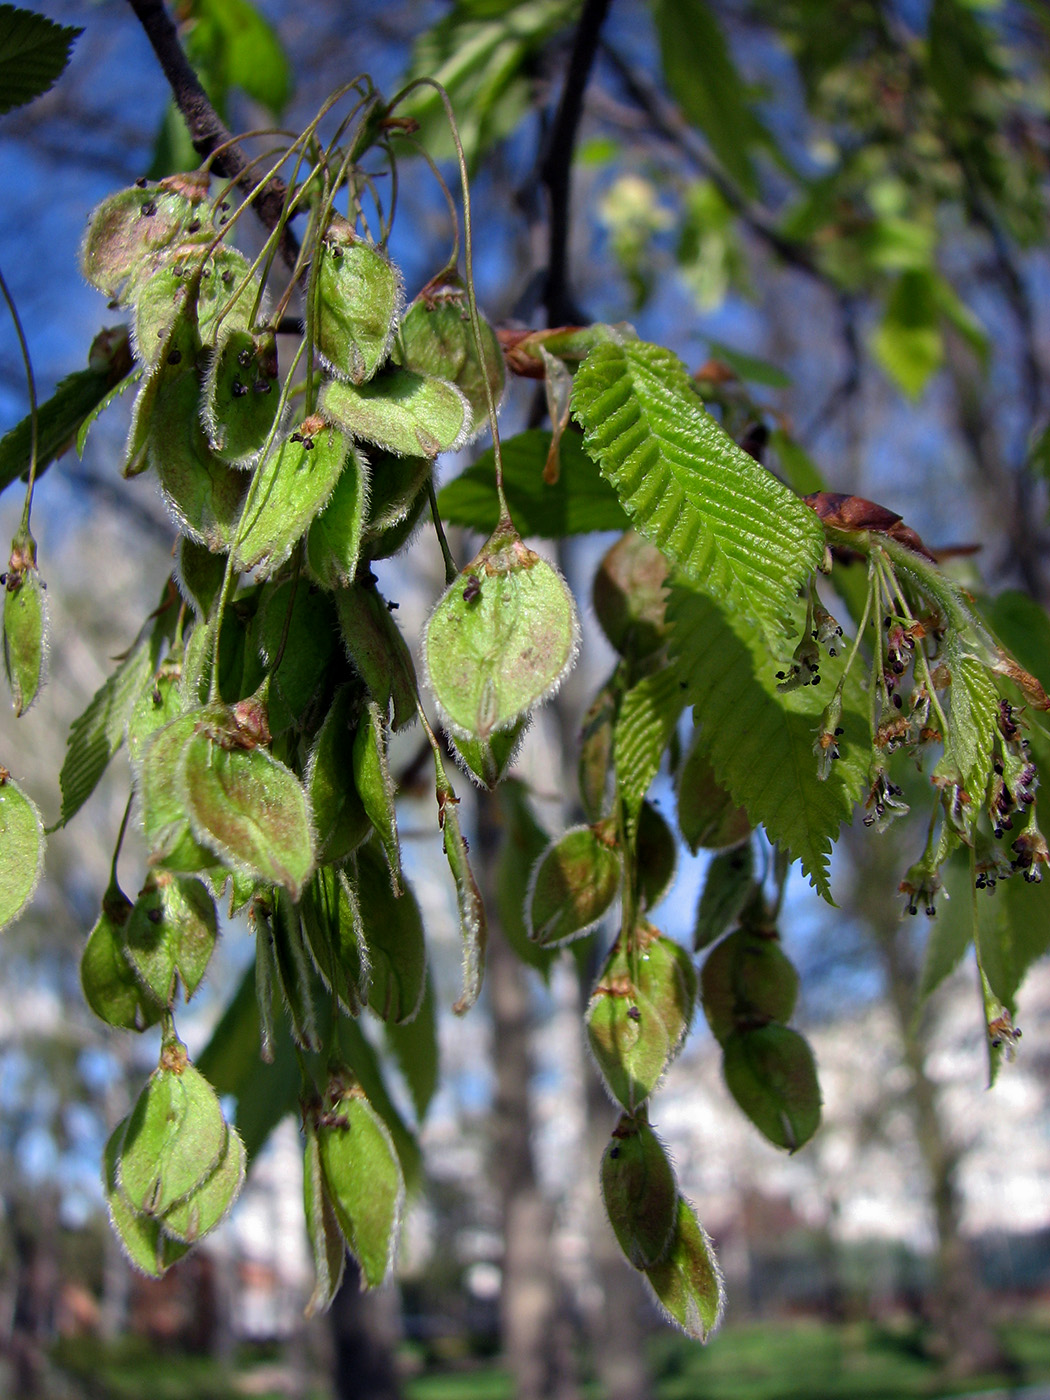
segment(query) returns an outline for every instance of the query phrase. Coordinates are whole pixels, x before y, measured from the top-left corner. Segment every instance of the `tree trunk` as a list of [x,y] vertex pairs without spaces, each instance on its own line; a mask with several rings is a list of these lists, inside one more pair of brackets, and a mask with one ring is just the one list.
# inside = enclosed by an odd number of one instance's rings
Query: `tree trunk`
[[501,1299],[501,1327],[505,1358],[514,1378],[516,1400],[570,1400],[576,1393],[572,1372],[571,1343],[551,1241],[553,1210],[538,1188],[532,1142],[533,1128],[530,1095],[533,1066],[530,1042],[532,1022],[531,996],[524,968],[495,925],[496,901],[492,887],[498,817],[495,802],[483,793],[479,801],[477,872],[483,883],[490,928],[486,978],[492,1017],[497,1081],[491,1144],[493,1172],[499,1196],[504,1238]]
[[334,1356],[334,1387],[338,1400],[400,1400],[401,1388],[396,1369],[394,1352],[400,1333],[397,1295],[393,1287],[366,1293],[361,1290],[359,1269],[351,1257],[347,1262],[343,1283],[333,1303],[330,1316]]

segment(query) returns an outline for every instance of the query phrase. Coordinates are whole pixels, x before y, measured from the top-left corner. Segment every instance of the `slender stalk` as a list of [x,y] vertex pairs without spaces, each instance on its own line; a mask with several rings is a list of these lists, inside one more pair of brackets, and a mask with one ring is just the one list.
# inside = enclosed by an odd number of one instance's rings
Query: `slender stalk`
[[0,290],[7,305],[17,336],[25,370],[30,409],[30,461],[26,494],[19,533],[24,536],[29,535],[32,498],[36,479],[38,447],[38,409],[35,382],[29,350],[20,317],[6,281],[0,270]]

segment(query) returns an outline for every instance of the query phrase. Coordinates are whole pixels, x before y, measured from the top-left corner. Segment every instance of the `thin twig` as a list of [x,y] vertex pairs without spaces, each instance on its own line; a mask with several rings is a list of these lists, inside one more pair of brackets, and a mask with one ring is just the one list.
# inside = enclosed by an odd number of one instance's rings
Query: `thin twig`
[[[161,0],[128,0],[154,50],[169,84],[175,104],[186,122],[194,148],[204,158],[223,147],[211,166],[223,178],[234,180],[248,194],[255,188],[249,177],[240,178],[248,165],[247,159],[216,111],[184,53],[176,29]],[[271,232],[280,225],[287,198],[285,183],[274,176],[260,192],[254,204],[261,222]],[[286,225],[282,233],[281,255],[288,267],[294,267],[298,256],[298,242]]]

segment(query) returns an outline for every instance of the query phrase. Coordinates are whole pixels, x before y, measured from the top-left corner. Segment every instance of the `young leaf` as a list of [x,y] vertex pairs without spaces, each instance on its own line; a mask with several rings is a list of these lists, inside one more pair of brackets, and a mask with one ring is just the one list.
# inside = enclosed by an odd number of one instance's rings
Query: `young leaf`
[[456,885],[463,959],[462,990],[452,1009],[456,1015],[463,1015],[475,1004],[481,989],[487,940],[487,920],[481,895],[469,861],[469,849],[460,824],[457,800],[449,787],[447,795],[439,791],[439,822],[443,835],[443,847]]
[[[111,298],[118,295],[125,282],[154,256],[178,240],[209,243],[215,230],[201,224],[198,212],[200,202],[207,196],[207,182],[191,176],[173,176],[158,183],[125,189],[107,198],[94,208],[81,248],[81,269],[90,283]],[[199,228],[190,231],[194,222]]]
[[187,1060],[184,1047],[177,1043],[163,1049],[161,1063],[142,1091],[127,1123],[118,1166],[118,1184],[134,1212],[159,1217],[198,1188],[214,1170],[226,1148],[227,1129],[216,1094],[204,1078]]
[[31,101],[49,90],[68,64],[73,44],[82,32],[81,28],[61,26],[44,16],[10,4],[3,4],[0,10],[0,115]]
[[[267,700],[269,730],[275,737],[293,727],[301,728],[314,700],[325,681],[335,646],[335,619],[331,601],[326,593],[310,587],[305,579],[286,580],[266,588],[262,596],[255,636],[258,653],[268,669],[279,663],[270,673]],[[247,693],[251,687],[247,675],[239,693]]]
[[127,954],[127,925],[134,905],[112,881],[103,897],[101,913],[90,934],[82,955],[80,968],[81,984],[86,1000],[94,1013],[108,1024],[124,1029],[141,1031],[158,1022],[166,1006],[147,991],[132,970]]
[[4,669],[11,690],[15,715],[20,716],[34,703],[43,685],[45,673],[49,630],[45,591],[36,568],[30,565],[20,573],[9,572],[4,593],[2,628]]
[[799,1033],[781,1025],[771,1023],[763,1027],[733,1031],[723,1042],[723,1070],[727,1085],[742,1110],[772,1143],[793,1153],[815,1133],[820,1120],[821,1098],[814,1059],[808,1043]]
[[409,307],[401,324],[399,342],[402,364],[409,369],[454,383],[464,393],[470,408],[470,436],[479,433],[488,421],[488,399],[484,388],[487,373],[493,403],[498,408],[504,389],[505,375],[503,354],[492,328],[482,319],[483,362],[476,349],[468,310],[465,290],[459,280],[450,278],[437,287],[431,283]]
[[721,942],[705,959],[700,980],[701,999],[705,1016],[716,1040],[723,1044],[735,1030],[746,1030],[772,1021],[786,1023],[793,1013],[799,989],[799,977],[793,965],[783,951],[775,934],[739,929]]
[[[127,387],[131,365],[130,347],[124,327],[101,331],[92,344],[88,368],[73,372],[60,381],[51,397],[37,406],[37,480],[48,465],[67,451],[88,420],[109,398]],[[29,471],[32,441],[31,417],[27,415],[0,439],[0,492]]]
[[336,1100],[317,1128],[323,1180],[338,1221],[353,1254],[358,1259],[365,1287],[377,1287],[385,1280],[393,1262],[404,1203],[405,1185],[398,1157],[388,1128],[358,1088],[352,1088]]
[[340,862],[366,839],[372,827],[353,778],[353,756],[355,725],[360,709],[357,695],[352,686],[344,686],[337,692],[318,735],[307,766],[305,783],[309,802],[314,815],[319,865]]
[[357,889],[344,871],[323,865],[304,889],[300,909],[303,927],[314,963],[326,985],[333,991],[350,1015],[357,1015],[368,1000],[370,963]]
[[734,803],[732,797],[715,779],[705,743],[698,737],[690,749],[679,773],[676,809],[680,832],[694,855],[702,848],[720,851],[738,845],[750,836],[751,825],[745,810]]
[[[593,459],[584,451],[582,439],[575,431],[563,434],[560,447],[560,469],[557,481],[549,484],[542,474],[550,452],[551,433],[532,428],[501,443],[505,494],[512,516],[524,536],[555,539],[603,530],[625,531],[631,523],[615,492],[602,475]],[[437,498],[442,518],[452,524],[464,526],[488,536],[498,525],[499,507],[494,488],[494,460],[491,448],[443,488]]]
[[645,677],[629,690],[622,700],[614,731],[614,751],[617,787],[629,812],[635,814],[640,810],[643,799],[658,771],[663,753],[671,739],[688,698],[676,666],[666,665]]
[[172,1264],[188,1252],[189,1245],[177,1243],[164,1234],[156,1218],[135,1212],[120,1187],[118,1179],[120,1156],[129,1120],[124,1118],[117,1126],[106,1144],[103,1160],[103,1184],[111,1223],[127,1259],[138,1271],[152,1278],[160,1278]]
[[387,725],[375,701],[370,701],[359,723],[352,750],[353,781],[368,819],[375,829],[386,856],[392,885],[395,893],[401,890],[401,858],[396,816],[394,784],[387,757]]
[[735,923],[754,892],[754,857],[752,845],[748,842],[716,855],[708,867],[703,890],[698,904],[694,935],[694,947],[697,952],[711,944]]
[[364,455],[352,446],[340,476],[326,504],[309,525],[306,543],[306,567],[311,576],[325,588],[333,591],[352,584],[357,570],[369,491],[370,472]]
[[175,998],[177,973],[188,1001],[200,984],[213,951],[217,935],[217,922],[214,901],[198,879],[182,879],[165,871],[151,872],[129,915],[124,933],[124,955],[149,995],[164,1006],[170,1006]]
[[842,756],[824,782],[819,779],[814,746],[822,708],[841,675],[842,657],[822,662],[822,687],[802,686],[788,692],[779,692],[774,660],[763,636],[737,609],[721,607],[703,593],[676,584],[668,605],[673,630],[671,646],[688,689],[682,696],[691,704],[715,777],[746,810],[753,826],[764,824],[770,839],[787,848],[824,897],[829,897],[828,860],[831,844],[865,787],[870,743],[863,696],[851,678],[846,687],[842,715]]
[[224,1153],[211,1174],[183,1201],[170,1208],[159,1220],[160,1228],[168,1239],[188,1245],[193,1245],[217,1227],[229,1213],[243,1185],[246,1169],[246,1152],[243,1142],[235,1129],[228,1126]]
[[345,1268],[346,1244],[329,1195],[325,1186],[316,1124],[308,1118],[305,1127],[305,1143],[303,1175],[305,1220],[315,1272],[315,1286],[305,1310],[307,1318],[328,1311],[339,1289]]
[[42,871],[45,845],[42,819],[36,807],[9,775],[6,769],[0,769],[0,931],[17,918],[34,894]]
[[650,656],[665,644],[669,633],[666,617],[666,583],[670,570],[666,558],[653,544],[633,530],[629,530],[607,552],[595,574],[592,597],[595,614],[608,640],[621,655],[636,661]]
[[555,693],[573,663],[577,648],[578,626],[573,598],[559,572],[524,545],[513,528],[500,528],[452,584],[432,612],[423,644],[429,684],[444,718],[454,734],[486,740],[493,732],[512,727],[523,714]]
[[530,938],[545,947],[558,946],[586,933],[596,925],[612,905],[619,891],[621,876],[621,857],[610,832],[581,825],[571,829],[550,845],[533,867],[526,899],[526,922]]
[[275,337],[272,332],[254,334],[250,331],[223,327],[215,353],[210,361],[204,385],[202,411],[210,445],[217,454],[236,466],[250,466],[259,455],[272,429],[279,402],[278,363]]
[[296,900],[315,865],[312,819],[304,789],[294,773],[264,749],[225,748],[207,732],[199,732],[185,743],[179,759],[178,786],[194,836],[223,860],[249,874],[284,887]]
[[242,571],[258,569],[261,576],[270,576],[286,558],[329,499],[345,466],[352,447],[346,436],[314,414],[276,441],[258,469],[246,512],[234,549],[235,566]]
[[824,533],[813,512],[761,467],[706,413],[683,364],[669,352],[643,342],[597,344],[576,374],[572,410],[585,429],[585,446],[616,488],[636,527],[701,586],[761,621],[773,641],[783,643],[783,614],[791,609],[800,587],[822,561]]
[[156,663],[157,645],[156,633],[151,624],[147,624],[126,653],[117,668],[96,692],[85,711],[71,726],[67,743],[67,752],[59,777],[62,796],[62,805],[58,824],[63,827],[77,812],[95,789],[109,762],[123,741],[125,729],[136,703],[143,694]]
[[403,893],[395,897],[391,889],[389,873],[377,843],[375,839],[364,844],[350,859],[349,878],[356,889],[370,970],[368,1005],[381,1019],[404,1023],[413,1020],[422,1004],[426,983],[426,951],[421,912],[411,888],[405,881]]
[[678,1220],[678,1192],[674,1173],[662,1144],[646,1121],[623,1114],[619,1120],[603,1157],[601,1167],[601,1192],[607,1215],[623,1252],[634,1269],[644,1270],[658,1263],[668,1253]]
[[640,812],[635,837],[635,856],[638,878],[638,894],[641,911],[651,911],[665,897],[673,882],[677,866],[677,847],[673,830],[652,802],[643,802]]
[[398,455],[432,457],[460,446],[470,426],[470,408],[463,393],[447,381],[399,368],[391,368],[381,372],[367,383],[357,386],[337,380],[331,381],[322,390],[319,407],[324,415],[354,437],[376,445]]
[[360,583],[336,593],[336,603],[343,640],[352,663],[385,718],[392,708],[392,727],[397,730],[412,722],[417,715],[417,685],[414,664],[401,632],[391,615],[391,607],[372,584]]
[[396,330],[402,295],[399,271],[376,246],[356,236],[349,222],[334,214],[321,240],[316,283],[316,342],[320,354],[333,373],[358,385],[372,378],[387,357]]
[[669,1248],[663,1260],[647,1269],[646,1276],[655,1298],[667,1318],[695,1340],[705,1342],[720,1322],[724,1306],[723,1282],[711,1242],[688,1202],[679,1198],[676,1227]]
[[646,1100],[683,1043],[692,1017],[697,989],[695,972],[685,950],[647,925],[639,925],[634,936],[635,950],[632,956],[622,935],[614,945],[587,1007],[586,1022],[591,1049],[610,1094],[631,1114]]

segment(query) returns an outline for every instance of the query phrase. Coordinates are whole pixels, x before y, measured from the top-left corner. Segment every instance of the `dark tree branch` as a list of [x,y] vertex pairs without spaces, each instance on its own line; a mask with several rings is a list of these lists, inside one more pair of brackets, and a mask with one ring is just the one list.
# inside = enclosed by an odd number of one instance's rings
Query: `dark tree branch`
[[569,289],[568,254],[570,215],[571,169],[586,88],[597,51],[602,26],[612,0],[585,0],[575,37],[556,115],[547,135],[544,154],[540,166],[540,180],[547,190],[549,203],[549,249],[544,298],[550,325],[570,324],[584,319],[576,309]]
[[[172,92],[175,103],[187,124],[194,148],[204,158],[222,149],[211,164],[219,176],[235,181],[248,194],[254,191],[256,183],[249,171],[246,157],[217,113],[183,51],[175,26],[169,17],[162,0],[128,0],[155,52]],[[271,232],[279,226],[288,191],[283,181],[275,177],[269,180],[254,200],[253,207],[264,226]],[[287,266],[294,267],[299,245],[288,227],[282,232],[281,255]]]

